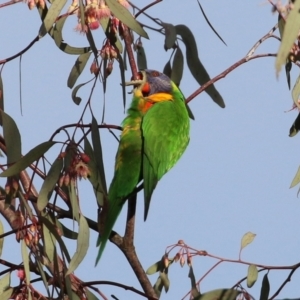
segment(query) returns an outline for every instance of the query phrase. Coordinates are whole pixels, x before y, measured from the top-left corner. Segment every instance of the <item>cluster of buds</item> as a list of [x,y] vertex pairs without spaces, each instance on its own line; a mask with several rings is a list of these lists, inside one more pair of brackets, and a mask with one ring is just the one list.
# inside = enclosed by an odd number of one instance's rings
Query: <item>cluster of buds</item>
[[100,51],[99,52],[102,59],[113,59],[118,57],[116,48],[107,41]]
[[[87,0],[84,9],[84,23],[81,19],[81,14],[79,9],[78,0],[74,0],[68,10],[69,14],[77,13],[78,20],[78,24],[75,29],[75,30],[85,34],[87,31],[87,26],[92,30],[98,29],[100,27],[100,23],[102,19],[111,18],[112,16],[111,12],[109,8],[106,4],[104,0]],[[127,8],[129,7],[129,3],[125,0],[117,0],[120,4]]]
[[[89,168],[87,164],[90,160],[90,157],[84,153],[79,152],[74,155],[71,161],[69,166],[68,166],[59,180],[59,185],[60,187],[64,185],[69,187],[70,181],[74,181],[78,178],[80,179],[84,178],[85,179],[89,177],[91,173]],[[64,153],[61,153],[60,157],[64,157],[66,154],[66,152],[62,152]]]
[[45,0],[28,0],[27,4],[30,10],[31,10],[36,7],[36,6],[41,8],[44,9],[45,7]]
[[29,227],[27,226],[26,225],[26,221],[24,216],[20,210],[19,210],[15,212],[16,219],[13,222],[13,228],[15,228],[19,229],[16,233],[16,240],[19,242],[23,238],[27,246],[30,246],[37,245],[41,237],[40,232],[39,234],[40,226],[39,224],[38,226],[37,220],[34,216],[32,219],[32,223]]

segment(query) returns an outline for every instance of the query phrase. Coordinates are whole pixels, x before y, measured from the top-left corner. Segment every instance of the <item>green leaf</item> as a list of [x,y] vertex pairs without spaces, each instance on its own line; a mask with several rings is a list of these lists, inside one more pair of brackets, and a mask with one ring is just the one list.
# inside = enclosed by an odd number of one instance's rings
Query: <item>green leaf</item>
[[254,239],[256,235],[256,234],[249,232],[248,232],[242,237],[241,244],[241,250],[251,243],[252,243],[252,242]]
[[[37,146],[31,150],[24,156],[13,165],[6,170],[0,174],[0,177],[7,177],[15,175],[19,173],[25,169],[31,164],[45,154],[56,142],[52,141],[48,141],[43,143],[42,143]],[[18,141],[16,141],[16,144],[18,144]],[[16,156],[13,157],[18,157],[15,153]]]
[[296,135],[300,129],[300,113],[299,113],[293,124],[290,129],[289,133],[289,137],[292,137]]
[[299,15],[300,5],[300,1],[295,1],[293,9],[290,12],[286,19],[286,22],[284,27],[282,39],[278,53],[276,59],[275,65],[277,75],[280,71],[282,65],[285,64],[291,49],[298,35],[300,27],[300,19]]
[[295,176],[294,177],[294,178],[290,186],[290,188],[292,188],[298,184],[299,184],[300,180],[300,165]]
[[162,291],[163,285],[161,277],[159,276],[153,287],[154,290],[158,298],[160,298],[161,293]]
[[78,78],[82,72],[86,65],[88,61],[91,54],[91,52],[80,54],[76,61],[70,73],[68,78],[67,85],[69,88],[73,88]]
[[1,114],[3,125],[3,133],[5,141],[7,154],[7,163],[10,164],[14,163],[21,158],[21,138],[20,133],[17,126],[15,122],[9,115],[2,111],[1,110]]
[[268,300],[270,288],[269,280],[268,279],[268,274],[266,273],[263,278],[262,283],[260,296],[260,300]]
[[91,146],[88,140],[85,137],[84,144],[84,150],[86,154],[90,157],[90,160],[87,165],[91,173],[89,177],[88,178],[91,183],[93,187],[94,191],[97,201],[98,204],[102,206],[104,202],[102,188],[100,188],[102,185],[97,165],[95,158],[94,151]]
[[93,148],[94,148],[95,158],[100,177],[101,185],[101,191],[105,194],[107,194],[106,180],[105,175],[103,160],[102,146],[101,145],[100,132],[98,128],[98,124],[96,120],[93,115],[91,127],[91,133]]
[[292,98],[295,104],[298,108],[299,110],[300,108],[300,104],[298,100],[299,100],[300,90],[300,75],[299,75],[296,81],[292,91]]
[[141,36],[148,39],[149,38],[147,33],[141,26],[134,18],[130,12],[123,6],[118,2],[114,0],[106,0],[105,2],[115,17],[118,19],[127,26]]
[[235,300],[238,295],[242,293],[242,292],[238,290],[228,289],[215,289],[217,290],[210,291],[194,298],[194,300]]
[[[3,246],[4,242],[4,238],[0,238],[0,258],[2,255]],[[4,229],[2,221],[0,219],[0,234],[1,236],[4,232]]]
[[160,274],[161,282],[164,288],[166,293],[168,292],[170,284],[169,277],[168,279],[168,274],[165,272],[161,272]]
[[[209,74],[207,72],[205,68],[201,62],[198,56],[198,51],[195,39],[193,34],[187,26],[183,25],[175,25],[177,34],[181,36],[183,42],[184,42],[186,49],[186,56],[187,64],[193,76],[200,85],[203,85],[210,80]],[[205,91],[211,98],[211,99],[221,107],[224,108],[225,106],[224,100],[213,84],[205,89]]]
[[51,222],[45,217],[44,216],[40,216],[39,219],[40,222],[45,225],[53,235],[58,243],[59,243],[60,247],[64,254],[68,262],[70,262],[71,259],[66,246],[58,233],[55,225]]
[[167,52],[167,50],[173,48],[174,44],[175,46],[176,38],[176,29],[174,25],[167,23],[163,23],[162,21],[162,25],[165,31],[165,39],[164,48]]
[[57,47],[62,51],[68,54],[74,55],[78,55],[89,52],[92,49],[89,47],[80,47],[82,48],[77,47],[73,47],[64,42],[63,41],[62,30],[65,22],[68,16],[64,16],[62,17],[56,21],[54,28],[51,29],[50,34],[54,41]]
[[251,266],[250,264],[248,268],[247,279],[247,284],[248,288],[250,288],[254,285],[257,280],[258,276],[258,271],[256,265],[251,264]]
[[46,274],[41,263],[39,259],[36,259],[36,265],[39,271],[39,273],[42,278],[43,283],[47,292],[49,299],[50,297],[50,293],[47,279]]
[[56,19],[59,15],[62,9],[65,5],[67,1],[68,0],[55,0],[52,4],[48,10],[47,14],[40,28],[39,33],[39,38],[41,38],[52,28],[54,23]]
[[87,300],[98,300],[100,299],[96,297],[90,290],[86,288],[85,291],[87,298]]
[[10,299],[11,295],[13,294],[14,290],[13,288],[9,288],[2,293],[0,295],[2,299]]
[[84,84],[80,84],[75,87],[72,92],[71,96],[73,100],[73,102],[77,105],[79,105],[82,99],[76,95],[79,89],[87,83],[82,83]]
[[227,47],[227,44],[225,42],[217,32],[209,21],[199,1],[200,0],[197,0],[198,4],[203,15],[206,21],[209,26],[218,37]]
[[[54,231],[56,231],[55,225],[49,215],[45,215],[44,217],[49,223],[46,225],[43,221],[43,248],[47,256],[47,258],[52,264],[55,259],[55,255],[56,251],[55,246],[56,248],[56,241],[55,236],[51,233]],[[51,225],[51,230],[50,228]]]
[[196,296],[200,296],[200,293],[197,287],[196,282],[195,276],[193,270],[192,266],[190,266],[189,271],[188,277],[191,279],[191,294],[193,298],[198,297]]
[[40,191],[39,194],[37,201],[37,208],[41,211],[46,207],[51,197],[53,191],[61,173],[61,171],[63,167],[63,161],[60,157],[55,160],[50,169],[44,181]]
[[163,265],[162,264],[162,260],[161,260],[159,261],[158,261],[152,265],[146,270],[146,274],[149,275],[151,275],[162,270]]
[[58,220],[55,217],[55,223],[58,228],[59,228],[62,233],[63,236],[70,239],[77,240],[78,236],[78,233],[73,231],[68,228]]
[[12,272],[9,272],[6,274],[2,277],[1,276],[0,283],[0,295],[2,299],[6,299],[2,297],[3,293],[10,287],[11,273]]
[[93,36],[89,27],[88,26],[88,30],[86,34],[87,39],[94,54],[95,58],[96,59],[98,55],[98,51],[94,40]]
[[172,69],[170,60],[169,60],[164,67],[163,72],[164,74],[170,78],[171,78],[172,73]]
[[82,261],[86,255],[87,251],[89,247],[89,236],[90,232],[89,231],[89,227],[87,222],[83,215],[80,215],[79,222],[79,229],[77,243],[77,248],[75,253],[71,260],[68,270],[66,274],[67,275],[71,274],[79,265]]
[[118,52],[118,59],[120,71],[121,79],[122,94],[123,102],[123,106],[125,110],[126,102],[126,96],[125,79],[125,70],[124,61],[121,55]]
[[29,256],[27,251],[27,247],[24,239],[21,240],[21,245],[22,257],[24,268],[25,274],[25,278],[27,286],[29,286],[30,282],[30,273],[29,260]]
[[79,206],[78,199],[75,187],[75,185],[74,181],[71,180],[69,185],[68,187],[70,202],[71,202],[72,212],[73,219],[79,221],[79,210],[80,212]]
[[147,60],[144,48],[142,48],[144,47],[140,45],[138,46],[137,47],[137,65],[139,70],[143,70],[147,69]]
[[[4,111],[4,92],[3,83],[1,73],[0,71],[0,110]],[[3,126],[2,117],[2,115],[0,115],[0,125]]]
[[183,74],[184,60],[182,52],[180,48],[178,47],[175,52],[174,58],[173,61],[172,71],[171,80],[179,87]]

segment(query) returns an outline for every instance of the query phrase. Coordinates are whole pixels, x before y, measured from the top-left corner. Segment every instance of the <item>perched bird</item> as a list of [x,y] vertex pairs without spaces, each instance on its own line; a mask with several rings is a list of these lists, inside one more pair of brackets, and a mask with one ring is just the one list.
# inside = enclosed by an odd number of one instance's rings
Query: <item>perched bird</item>
[[120,213],[123,205],[128,196],[133,192],[139,182],[143,179],[144,197],[145,206],[144,215],[144,219],[146,220],[148,213],[152,193],[161,177],[172,168],[183,154],[189,142],[189,137],[190,125],[188,109],[186,105],[184,96],[176,85],[165,74],[152,70],[145,70],[140,72],[141,80],[131,81],[125,85],[135,85],[131,105],[127,112],[128,114],[122,123],[123,127],[118,150],[116,156],[114,176],[108,192],[108,204],[107,213],[104,225],[104,231],[99,237],[99,241],[100,247],[96,263],[99,261],[116,220]]

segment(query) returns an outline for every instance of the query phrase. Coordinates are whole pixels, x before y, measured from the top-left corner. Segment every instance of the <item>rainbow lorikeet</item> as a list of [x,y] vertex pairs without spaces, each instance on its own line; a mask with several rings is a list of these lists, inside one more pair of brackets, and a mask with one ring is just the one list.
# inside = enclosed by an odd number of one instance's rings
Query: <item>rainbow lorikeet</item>
[[114,176],[108,192],[108,204],[107,213],[104,225],[104,231],[99,237],[100,248],[96,262],[98,262],[102,254],[113,227],[125,201],[134,190],[139,182],[143,179],[144,197],[145,206],[144,215],[144,219],[146,220],[148,213],[152,193],[161,177],[172,168],[183,154],[189,142],[189,133],[190,129],[189,112],[183,95],[177,86],[165,74],[152,70],[145,70],[140,73],[142,79],[127,83],[126,85],[134,85],[133,98],[127,116],[122,123],[123,127],[118,150],[116,156]]

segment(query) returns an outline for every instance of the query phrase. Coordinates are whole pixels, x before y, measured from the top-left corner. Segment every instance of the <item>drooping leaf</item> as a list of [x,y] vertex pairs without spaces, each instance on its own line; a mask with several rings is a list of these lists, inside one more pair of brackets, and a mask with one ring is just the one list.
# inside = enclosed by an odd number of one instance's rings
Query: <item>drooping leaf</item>
[[10,164],[14,163],[21,158],[21,138],[20,133],[16,124],[14,120],[7,114],[3,111],[1,111],[1,116],[3,124],[3,133],[5,141],[7,154],[7,163]]
[[284,27],[282,39],[276,59],[275,65],[277,75],[280,71],[282,65],[285,64],[291,49],[298,35],[300,27],[300,20],[299,13],[300,5],[300,1],[296,1],[293,8],[290,12],[286,19],[286,22]]
[[247,232],[242,238],[241,243],[241,250],[251,243],[252,243],[252,241],[254,240],[255,236],[257,235],[251,232]]
[[[7,273],[3,276],[1,277],[0,282],[0,296],[2,296],[5,291],[10,287],[11,273],[9,272]],[[4,299],[6,298],[0,297]]]
[[179,87],[181,80],[183,75],[184,61],[183,55],[181,49],[178,47],[175,52],[172,68],[171,80]]
[[169,60],[164,67],[163,72],[164,74],[170,78],[171,78],[172,73],[172,69],[170,60]]
[[13,288],[9,288],[2,293],[0,295],[2,299],[10,299],[11,295],[13,294],[14,290]]
[[40,216],[39,219],[49,230],[53,235],[58,243],[68,262],[70,262],[71,259],[66,246],[61,237],[57,231],[57,230],[56,226],[45,217],[44,216]]
[[87,251],[89,247],[89,236],[90,232],[89,231],[89,227],[87,222],[83,215],[80,215],[79,222],[79,228],[76,251],[70,262],[68,270],[66,274],[67,275],[71,274],[79,265],[82,261],[86,255]]
[[89,47],[75,47],[71,46],[64,42],[64,40],[62,34],[63,27],[65,22],[68,16],[64,16],[57,20],[54,27],[50,30],[50,34],[54,41],[57,47],[64,52],[68,54],[75,55],[79,55],[85,53],[90,52],[91,48]]
[[135,19],[129,11],[123,6],[118,2],[114,0],[107,0],[105,1],[107,5],[116,18],[118,19],[127,26],[141,36],[148,39],[148,35],[147,33]]
[[164,288],[166,293],[167,293],[169,289],[170,283],[167,272],[161,272],[160,274],[161,282]]
[[194,300],[235,300],[238,295],[242,293],[241,291],[232,289],[216,289],[200,295],[194,298]]
[[296,135],[300,129],[300,113],[299,113],[293,124],[290,129],[289,133],[289,137],[292,137]]
[[260,300],[268,300],[269,296],[270,288],[269,280],[268,279],[268,273],[266,273],[263,278],[262,283],[260,296]]
[[125,79],[125,69],[124,61],[121,55],[118,52],[118,59],[120,71],[121,79],[122,94],[123,102],[123,106],[125,110],[126,104],[126,96]]
[[300,104],[298,100],[299,99],[300,91],[300,75],[299,75],[296,81],[292,91],[292,98],[296,106],[300,109]]
[[93,36],[89,27],[88,28],[86,35],[87,39],[89,43],[93,53],[94,53],[95,59],[97,59],[98,53],[98,52]]
[[79,97],[77,97],[77,93],[80,88],[86,84],[87,83],[82,83],[84,84],[80,84],[75,87],[72,91],[71,98],[72,96],[73,102],[77,105],[79,105],[82,99]]
[[144,48],[144,47],[140,45],[138,46],[137,47],[137,65],[139,70],[143,70],[147,69],[147,60]]
[[41,26],[39,32],[39,38],[41,38],[46,35],[47,32],[52,28],[54,23],[56,19],[59,15],[62,9],[65,5],[67,1],[68,0],[55,0],[51,5],[44,20],[42,25]]
[[158,261],[152,265],[146,270],[146,274],[149,275],[155,274],[155,273],[160,271],[160,269],[161,271],[163,266],[162,264],[162,260],[160,260]]
[[75,182],[71,180],[69,185],[68,188],[70,201],[72,209],[72,213],[73,219],[77,220],[79,223],[79,211],[78,196],[76,192],[75,186]]
[[[2,78],[1,73],[0,71],[0,110],[4,111],[4,90]],[[2,120],[2,116],[0,113],[0,125],[3,126]]]
[[[46,225],[43,221],[43,247],[45,252],[47,256],[47,259],[52,263],[54,262],[55,258],[56,248],[55,250],[56,244],[56,239],[54,235],[53,236],[53,231],[56,230],[55,225],[49,215],[45,215],[44,217],[49,223]],[[51,225],[51,230],[50,228]]]
[[102,193],[107,194],[106,180],[105,175],[103,160],[102,146],[101,145],[100,132],[98,128],[98,124],[95,118],[93,116],[92,120],[91,129],[91,134],[93,147],[95,155],[95,158],[99,172],[101,183]]
[[91,54],[91,52],[80,54],[76,61],[70,73],[68,78],[67,85],[69,88],[73,88],[78,78],[82,72],[88,61]]
[[162,291],[163,285],[161,277],[159,276],[153,287],[154,290],[159,300]]
[[[3,246],[4,242],[4,238],[0,238],[0,258],[2,255]],[[4,229],[2,221],[0,219],[0,234],[1,236],[4,232]]]
[[212,25],[208,19],[201,5],[199,0],[197,0],[198,4],[203,15],[205,19],[209,26],[218,37],[227,47],[227,44],[225,42],[217,32]]
[[37,201],[37,208],[41,211],[45,208],[49,201],[51,197],[53,191],[61,173],[61,171],[63,167],[63,161],[60,157],[55,160],[50,169],[44,181],[40,191],[39,194]]
[[21,240],[21,245],[22,259],[24,267],[25,275],[26,284],[29,285],[30,283],[30,272],[29,261],[29,257],[26,244],[24,239]]
[[71,230],[59,221],[60,220],[55,219],[55,223],[56,225],[59,229],[64,237],[75,240],[77,240],[78,236],[78,233]]
[[[177,34],[181,36],[183,42],[184,42],[186,49],[186,56],[187,64],[193,76],[200,85],[202,85],[209,81],[210,79],[209,75],[200,60],[198,56],[198,51],[196,42],[193,34],[187,26],[183,25],[177,25],[175,26]],[[225,106],[224,100],[213,84],[205,89],[206,93],[211,97],[211,99],[221,107],[224,108]]]
[[162,25],[165,31],[165,39],[164,48],[167,52],[167,50],[173,48],[174,44],[175,46],[176,38],[176,29],[174,25],[167,23],[163,23],[162,21]]
[[97,201],[98,204],[102,206],[104,202],[104,199],[102,190],[101,186],[102,186],[96,160],[95,158],[94,151],[91,146],[88,140],[85,137],[84,144],[84,149],[86,154],[90,157],[90,161],[88,163],[88,167],[90,171],[91,174],[88,178],[91,183],[93,187],[94,191]]
[[41,263],[39,259],[36,259],[36,265],[39,271],[39,273],[41,277],[46,290],[49,298],[50,298],[50,293],[47,279],[46,274]]
[[300,165],[295,176],[294,177],[294,178],[290,186],[290,188],[292,188],[298,184],[299,184],[300,180]]
[[200,296],[200,293],[197,287],[196,282],[195,276],[193,270],[192,266],[190,266],[189,271],[188,277],[190,278],[191,282],[191,294],[193,298]]
[[250,264],[248,268],[247,279],[247,284],[248,288],[250,288],[254,285],[257,280],[258,276],[258,271],[256,265],[251,264],[251,266]]
[[288,60],[285,66],[287,81],[289,90],[290,89],[291,83],[290,84],[291,79],[290,78],[290,72],[292,68],[292,62]]
[[89,289],[85,288],[86,296],[87,296],[87,300],[98,300],[100,299],[96,297]]
[[45,154],[56,142],[52,141],[48,141],[43,143],[42,143],[37,146],[31,150],[24,156],[16,162],[16,163],[0,174],[0,177],[7,177],[15,175],[19,173],[25,169],[31,164]]

